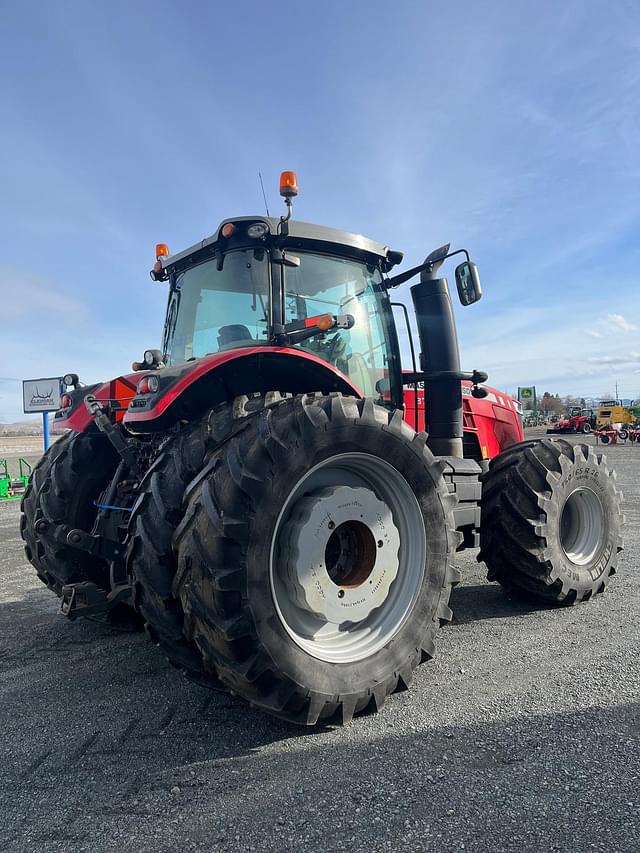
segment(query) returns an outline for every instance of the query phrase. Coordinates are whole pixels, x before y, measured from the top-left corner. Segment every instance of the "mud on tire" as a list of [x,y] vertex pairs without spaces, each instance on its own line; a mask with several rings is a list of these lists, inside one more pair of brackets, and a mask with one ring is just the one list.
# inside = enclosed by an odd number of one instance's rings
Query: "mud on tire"
[[20,532],[25,544],[25,555],[35,568],[39,578],[60,597],[63,585],[90,580],[103,589],[109,589],[109,567],[106,562],[79,550],[61,544],[35,531],[35,523],[41,519],[90,532],[98,510],[94,504],[111,479],[118,465],[117,453],[105,437],[94,433],[69,433],[58,440],[48,450],[34,469],[21,504]]
[[[174,539],[179,565],[173,588],[183,605],[185,634],[200,650],[206,670],[217,675],[227,687],[261,709],[295,723],[312,724],[325,721],[348,722],[355,713],[380,709],[389,693],[409,687],[415,666],[433,655],[436,629],[452,615],[447,603],[451,586],[460,576],[450,560],[461,539],[454,522],[455,495],[450,494],[442,475],[444,464],[436,460],[425,445],[426,435],[416,435],[397,412],[393,414],[369,401],[333,395],[303,395],[266,409],[212,455],[205,469],[188,490],[188,506]],[[377,468],[410,494],[416,509],[407,508],[407,515],[420,521],[425,544],[421,565],[406,566],[405,577],[416,576],[415,595],[395,624],[384,625],[385,604],[372,611],[376,630],[389,632],[383,644],[361,654],[349,647],[320,646],[293,629],[299,606],[282,600],[284,586],[278,572],[282,540],[288,556],[295,530],[316,528],[299,520],[330,492],[343,487],[332,483],[331,465],[342,466],[344,488],[356,490],[364,477],[375,481]],[[412,553],[413,543],[399,537],[398,562]],[[400,602],[406,580],[401,581],[388,599]],[[346,621],[339,626],[347,636],[359,623]],[[358,587],[358,578],[333,590]],[[402,522],[395,514],[392,518],[402,534]],[[366,475],[355,475],[359,464]],[[292,525],[294,533],[280,535]]]
[[507,589],[547,603],[569,605],[603,592],[617,567],[618,555],[622,548],[622,496],[615,484],[615,474],[608,466],[604,456],[585,444],[571,444],[565,440],[544,438],[514,445],[492,461],[488,471],[482,477],[481,549],[477,559],[487,563],[488,579],[496,581]]

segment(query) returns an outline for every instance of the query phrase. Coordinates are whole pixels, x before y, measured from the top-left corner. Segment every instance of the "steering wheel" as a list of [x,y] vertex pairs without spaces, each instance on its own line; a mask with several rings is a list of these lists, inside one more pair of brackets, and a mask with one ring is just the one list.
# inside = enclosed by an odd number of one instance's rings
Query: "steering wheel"
[[335,364],[339,358],[343,355],[343,351],[346,350],[346,342],[338,331],[331,339],[326,341],[324,345],[325,351],[325,359]]
[[346,343],[339,332],[329,339],[318,338],[312,338],[305,342],[304,348],[313,353],[324,360],[334,364],[342,357],[343,353],[342,351],[346,349]]

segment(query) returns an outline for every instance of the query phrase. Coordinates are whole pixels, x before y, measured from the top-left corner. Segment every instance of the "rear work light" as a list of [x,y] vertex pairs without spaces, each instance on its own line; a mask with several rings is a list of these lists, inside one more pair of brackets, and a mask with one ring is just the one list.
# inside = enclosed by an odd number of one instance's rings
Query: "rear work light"
[[261,222],[257,222],[249,226],[247,230],[247,234],[250,238],[255,239],[260,239],[264,237],[267,233],[269,229],[266,223]]
[[138,395],[158,392],[157,391],[159,386],[159,381],[157,376],[151,375],[142,378],[138,384],[136,390]]

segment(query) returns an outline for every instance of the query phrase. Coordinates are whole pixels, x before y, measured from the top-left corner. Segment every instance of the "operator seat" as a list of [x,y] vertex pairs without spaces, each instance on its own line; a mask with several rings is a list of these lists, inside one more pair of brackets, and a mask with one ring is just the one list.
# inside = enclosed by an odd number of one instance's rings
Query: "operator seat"
[[219,351],[227,349],[240,343],[255,342],[255,340],[251,334],[250,330],[245,325],[239,324],[232,324],[220,327],[217,340]]
[[360,391],[366,396],[371,395],[371,371],[365,358],[360,353],[351,353],[347,359],[347,369],[343,371]]

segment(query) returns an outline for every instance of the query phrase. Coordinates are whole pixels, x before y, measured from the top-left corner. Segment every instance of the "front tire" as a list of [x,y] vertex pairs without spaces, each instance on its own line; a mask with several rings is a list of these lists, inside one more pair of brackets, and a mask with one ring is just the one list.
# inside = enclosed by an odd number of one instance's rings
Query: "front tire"
[[397,412],[392,414],[368,401],[332,396],[307,395],[284,401],[262,413],[211,457],[197,487],[191,492],[184,518],[175,535],[179,568],[173,585],[182,602],[186,635],[201,651],[205,668],[238,694],[261,709],[289,721],[310,725],[331,720],[344,723],[366,709],[380,710],[388,695],[411,684],[413,668],[433,655],[436,629],[452,616],[447,603],[451,587],[459,576],[450,559],[460,541],[453,517],[455,502],[442,476],[443,465],[426,449],[424,434],[416,435]]
[[497,581],[509,591],[519,592],[546,603],[570,605],[602,592],[617,568],[618,554],[622,549],[622,495],[615,487],[615,473],[608,468],[605,457],[586,444],[573,445],[562,439],[543,439],[514,445],[492,461],[488,472],[481,477],[483,485],[479,560],[484,560],[488,569],[488,579]]

